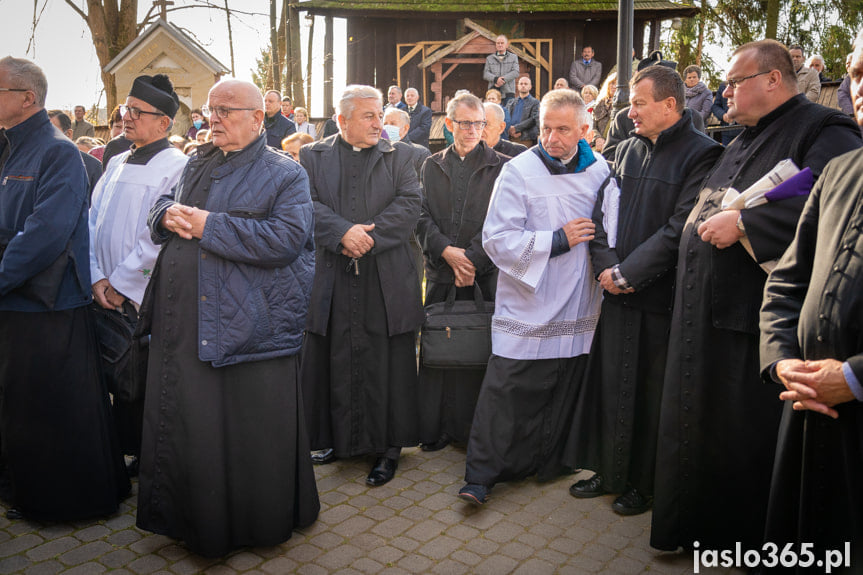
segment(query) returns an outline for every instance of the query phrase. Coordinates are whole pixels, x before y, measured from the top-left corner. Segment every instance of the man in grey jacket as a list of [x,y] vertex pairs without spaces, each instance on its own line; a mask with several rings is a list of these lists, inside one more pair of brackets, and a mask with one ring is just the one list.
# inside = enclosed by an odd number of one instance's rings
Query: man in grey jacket
[[495,41],[496,52],[487,56],[482,76],[488,83],[488,89],[495,88],[501,92],[502,103],[504,107],[508,101],[513,98],[516,91],[515,86],[515,81],[519,74],[519,64],[517,55],[508,51],[509,42],[506,36],[500,34]]

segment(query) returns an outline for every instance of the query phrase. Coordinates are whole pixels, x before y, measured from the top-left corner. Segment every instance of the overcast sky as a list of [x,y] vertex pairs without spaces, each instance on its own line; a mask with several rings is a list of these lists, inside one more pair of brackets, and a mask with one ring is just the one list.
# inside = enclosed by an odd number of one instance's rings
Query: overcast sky
[[[47,108],[71,109],[76,104],[105,106],[99,64],[88,27],[82,18],[63,0],[35,0],[41,13],[36,29],[35,43],[28,46],[33,30],[33,0],[0,0],[0,18],[3,30],[0,34],[0,54],[33,59],[46,73],[49,84]],[[231,19],[237,79],[251,80],[251,71],[261,50],[269,45],[269,0],[231,0],[231,7],[250,14],[237,14]],[[231,59],[224,11],[212,8],[194,8],[169,13],[168,20],[176,25],[193,32],[198,42],[229,69]],[[344,45],[344,21],[336,19],[335,24],[335,94],[343,87],[344,59],[339,57],[339,44]],[[315,47],[313,57],[313,74],[322,74],[324,20],[319,17],[315,24]],[[313,116],[322,116],[322,77],[313,78],[313,104],[311,112]],[[153,4],[150,0],[139,0],[139,22]],[[308,33],[307,22],[303,19],[303,36]],[[175,0],[176,7],[189,3],[185,0]],[[86,0],[73,0],[79,6],[86,6]],[[302,47],[306,50],[308,40],[302,39]]]

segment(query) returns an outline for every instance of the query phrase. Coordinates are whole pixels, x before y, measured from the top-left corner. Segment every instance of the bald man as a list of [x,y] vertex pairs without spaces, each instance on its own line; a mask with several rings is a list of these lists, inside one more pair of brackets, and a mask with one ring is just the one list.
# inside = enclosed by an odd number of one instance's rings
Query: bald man
[[202,111],[210,120],[212,140],[198,147],[171,195],[162,196],[150,210],[149,225],[154,243],[163,244],[141,312],[141,322],[152,336],[145,408],[137,525],[141,528],[183,540],[193,552],[206,556],[221,556],[240,546],[273,546],[290,538],[292,529],[309,525],[318,517],[319,505],[297,385],[298,361],[314,271],[313,210],[306,173],[296,162],[267,145],[267,135],[261,133],[265,102],[253,84],[229,79],[212,87]]

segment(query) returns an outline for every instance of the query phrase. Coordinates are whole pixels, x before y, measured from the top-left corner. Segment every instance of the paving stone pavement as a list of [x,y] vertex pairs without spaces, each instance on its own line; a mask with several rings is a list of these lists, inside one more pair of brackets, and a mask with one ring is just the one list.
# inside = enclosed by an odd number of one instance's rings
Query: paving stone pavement
[[[89,575],[109,572],[113,574],[267,574],[298,573],[307,575],[379,573],[490,574],[610,573],[627,575],[644,573],[677,574],[694,572],[691,554],[660,553],[649,548],[650,513],[634,517],[619,517],[610,510],[612,495],[580,501],[568,495],[568,487],[578,476],[563,477],[544,484],[533,479],[496,486],[488,503],[478,509],[456,498],[464,473],[464,450],[452,446],[430,454],[417,449],[405,449],[395,479],[385,486],[370,488],[364,482],[372,460],[360,457],[315,468],[322,507],[317,523],[295,533],[289,541],[277,547],[244,549],[220,559],[206,559],[190,553],[181,542],[135,528],[137,483],[117,515],[103,520],[65,524],[45,524],[8,520],[0,514],[0,575],[8,573]],[[745,573],[739,570],[700,570],[709,573]]]

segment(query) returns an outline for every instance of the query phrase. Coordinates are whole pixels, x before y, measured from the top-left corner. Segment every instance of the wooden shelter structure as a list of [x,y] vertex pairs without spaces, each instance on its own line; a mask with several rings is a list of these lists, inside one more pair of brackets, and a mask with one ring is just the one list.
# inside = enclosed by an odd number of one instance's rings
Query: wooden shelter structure
[[[486,55],[493,51],[484,45],[489,35],[478,31],[479,26],[491,35],[506,34],[512,45],[537,62],[523,59],[535,79],[538,68],[543,89],[557,77],[566,76],[573,59],[579,57],[584,44],[592,45],[605,72],[615,64],[617,49],[618,0],[305,0],[297,8],[311,14],[325,16],[329,24],[334,17],[347,18],[347,82],[373,85],[385,91],[389,85],[397,84],[403,89],[414,87],[419,90],[425,103],[435,103],[434,82],[441,81],[440,105],[459,88],[478,89],[472,84],[481,73],[482,62],[452,62],[445,59],[484,59],[479,50],[484,49]],[[633,41],[638,55],[642,55],[639,46],[659,47],[659,22],[668,19],[694,16],[699,8],[666,0],[634,0],[634,22]],[[332,100],[332,81],[325,82],[325,98],[328,105]],[[539,45],[545,50],[548,42],[547,52],[531,53]],[[440,79],[432,67],[441,64]],[[434,58],[435,53],[450,48],[449,52]]]

